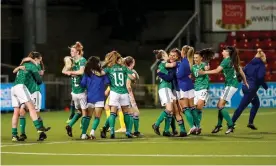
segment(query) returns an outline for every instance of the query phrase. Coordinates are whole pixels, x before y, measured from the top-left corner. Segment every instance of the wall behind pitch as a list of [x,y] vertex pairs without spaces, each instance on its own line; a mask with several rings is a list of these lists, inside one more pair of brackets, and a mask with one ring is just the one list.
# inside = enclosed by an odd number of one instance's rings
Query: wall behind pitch
[[[269,82],[268,85],[268,90],[265,90],[261,87],[258,91],[257,93],[260,100],[260,107],[276,107],[276,82]],[[220,83],[210,84],[209,95],[209,99],[207,105],[208,108],[216,108],[217,103],[220,97],[223,92],[224,88],[224,84]],[[240,85],[238,90],[234,95],[232,98],[231,102],[230,102],[225,106],[227,107],[236,108],[238,107],[243,95],[243,93]]]
[[[1,95],[1,106],[0,110],[1,112],[8,111],[13,111],[12,103],[11,98],[11,89],[13,85],[13,83],[7,83],[5,84],[0,84],[1,88],[0,87]],[[45,91],[45,84],[41,84],[43,85],[40,85],[41,90],[40,90],[42,97],[41,109],[44,110],[45,108],[45,100],[46,96]]]

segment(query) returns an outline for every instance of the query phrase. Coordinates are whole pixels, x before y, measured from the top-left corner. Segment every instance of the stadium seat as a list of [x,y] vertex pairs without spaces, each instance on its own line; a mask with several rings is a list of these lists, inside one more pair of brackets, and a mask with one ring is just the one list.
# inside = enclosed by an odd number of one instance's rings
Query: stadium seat
[[248,36],[248,32],[244,31],[239,31],[237,32],[236,33],[237,39],[246,39]]
[[271,76],[271,81],[276,81],[276,73],[273,73]]
[[270,38],[272,36],[272,32],[270,31],[260,31],[260,38],[265,39]]
[[261,37],[259,36],[259,32],[255,31],[251,31],[249,32],[248,33],[248,37],[252,39]]

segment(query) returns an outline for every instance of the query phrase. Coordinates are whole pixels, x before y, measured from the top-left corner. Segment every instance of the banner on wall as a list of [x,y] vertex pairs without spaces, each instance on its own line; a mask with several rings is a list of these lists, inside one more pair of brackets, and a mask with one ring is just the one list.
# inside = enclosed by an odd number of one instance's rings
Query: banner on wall
[[[271,82],[269,83],[268,84],[268,90],[264,90],[263,88],[260,88],[257,93],[258,96],[260,101],[260,107],[276,107],[276,83],[272,82]],[[211,84],[209,90],[209,98],[208,102],[206,106],[208,108],[215,108],[217,107],[217,103],[220,97],[223,92],[224,88],[224,84],[221,84],[217,83],[215,84]],[[226,107],[236,108],[238,107],[240,102],[243,95],[243,93],[241,87],[241,85],[238,90],[232,98],[231,102],[227,103]]]
[[213,31],[248,31],[252,30],[253,31],[258,30],[256,31],[263,30],[276,30],[276,0],[234,0],[212,0],[212,27]]
[[[13,111],[13,109],[11,99],[11,89],[13,85],[12,83],[9,83],[5,84],[0,84],[1,88],[0,87],[1,93],[1,111]],[[41,84],[43,85],[40,85],[41,89],[42,101],[41,105],[41,109],[45,109],[45,96],[46,98],[45,94],[46,90],[45,89],[45,84]]]

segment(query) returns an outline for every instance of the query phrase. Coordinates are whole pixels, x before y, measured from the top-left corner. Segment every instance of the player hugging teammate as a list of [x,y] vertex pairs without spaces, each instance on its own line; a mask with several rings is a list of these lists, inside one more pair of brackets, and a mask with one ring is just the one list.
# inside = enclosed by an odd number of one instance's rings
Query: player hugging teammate
[[[42,141],[47,138],[45,132],[49,130],[51,127],[45,128],[41,117],[39,114],[41,107],[41,95],[39,86],[42,82],[41,76],[44,72],[44,67],[42,61],[42,55],[38,52],[33,51],[29,54],[27,58],[24,58],[19,67],[14,70],[14,73],[17,73],[14,85],[11,90],[12,105],[14,109],[12,120],[12,141],[25,141],[27,138],[25,131],[26,122],[25,117],[25,109],[29,109],[30,116],[36,128],[38,133],[40,133],[38,141]],[[21,134],[19,138],[18,136],[17,127],[19,116],[20,118],[20,126]],[[43,69],[41,71],[41,64]]]

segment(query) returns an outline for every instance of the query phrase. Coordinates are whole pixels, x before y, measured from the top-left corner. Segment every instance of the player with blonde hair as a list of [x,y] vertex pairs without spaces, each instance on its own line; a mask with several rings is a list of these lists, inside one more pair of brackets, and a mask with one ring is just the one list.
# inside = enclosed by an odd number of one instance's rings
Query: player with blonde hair
[[[129,118],[130,107],[129,109],[130,103],[129,96],[126,84],[127,77],[131,78],[129,79],[134,79],[133,75],[132,77],[133,72],[131,71],[123,65],[123,60],[120,54],[116,51],[111,51],[106,55],[105,60],[105,66],[103,74],[105,74],[109,77],[110,81],[110,99],[109,104],[111,108],[111,110],[110,115],[108,119],[110,127],[110,136],[113,140],[115,137],[115,130],[114,130],[118,107],[121,106],[124,115],[124,119],[126,127],[126,135],[128,138],[132,138],[132,134],[129,131],[129,124],[130,116]],[[108,127],[104,126],[101,132],[101,137],[105,138]]]

